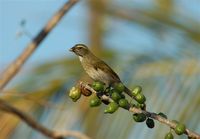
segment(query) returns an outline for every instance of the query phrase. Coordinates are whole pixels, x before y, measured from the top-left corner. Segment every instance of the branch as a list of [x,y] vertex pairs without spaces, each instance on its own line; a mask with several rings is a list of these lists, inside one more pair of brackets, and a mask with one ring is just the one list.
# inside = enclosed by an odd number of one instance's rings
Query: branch
[[75,137],[79,139],[90,139],[89,137],[77,131],[64,131],[62,132],[58,131],[54,131],[50,130],[42,125],[36,121],[31,117],[27,114],[12,106],[5,101],[1,99],[0,100],[0,109],[4,111],[12,114],[18,117],[29,125],[29,126],[38,131],[44,135],[53,139],[64,139],[64,137]]
[[[123,108],[125,109],[129,111],[129,112],[136,113],[142,113],[146,115],[146,116],[156,120],[159,122],[164,124],[168,126],[173,129],[176,127],[177,123],[176,123],[165,118],[155,113],[140,109],[141,108],[133,107],[129,106],[128,108]],[[199,134],[192,131],[188,129],[185,130],[187,131],[183,134],[187,134],[186,135],[191,138],[200,139],[200,135]],[[82,82],[79,83],[81,87],[85,88],[92,92],[92,93],[97,94],[97,92],[91,87],[87,84]],[[107,101],[109,102],[113,102],[113,101],[109,96],[103,95],[101,96],[101,100]]]
[[17,59],[7,67],[7,68],[2,74],[0,81],[0,92],[7,84],[19,71],[23,65],[28,59],[31,55],[36,49],[39,45],[47,36],[50,32],[62,18],[77,1],[78,3],[78,0],[69,0],[69,1],[65,3],[61,9],[51,18],[45,26],[33,40],[29,43],[27,47]]

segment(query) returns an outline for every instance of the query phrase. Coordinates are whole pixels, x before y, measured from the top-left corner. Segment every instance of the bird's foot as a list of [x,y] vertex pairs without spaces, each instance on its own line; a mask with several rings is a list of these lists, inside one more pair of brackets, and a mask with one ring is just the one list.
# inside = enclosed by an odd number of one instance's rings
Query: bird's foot
[[104,94],[103,92],[98,92],[96,93],[97,97],[101,98]]

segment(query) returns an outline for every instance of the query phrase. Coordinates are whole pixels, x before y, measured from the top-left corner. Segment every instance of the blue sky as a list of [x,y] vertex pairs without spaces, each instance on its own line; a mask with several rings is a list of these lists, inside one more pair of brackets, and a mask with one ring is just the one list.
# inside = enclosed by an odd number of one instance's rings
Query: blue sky
[[[1,19],[0,30],[0,51],[1,57],[0,61],[1,66],[9,63],[15,59],[23,50],[27,45],[30,40],[27,36],[23,36],[19,38],[16,37],[16,33],[20,30],[20,25],[21,20],[26,19],[26,29],[34,36],[36,35],[52,16],[63,4],[66,1],[62,0],[51,0],[35,1],[31,0],[23,1],[1,1],[1,16],[0,21]],[[63,19],[49,35],[41,45],[36,51],[31,58],[29,62],[37,61],[40,62],[47,60],[53,57],[61,57],[65,56],[68,52],[67,50],[72,46],[78,41],[85,42],[87,41],[87,35],[84,34],[86,27],[86,23],[80,24],[81,20],[85,20],[86,10],[83,2],[78,3]]]
[[[16,33],[20,31],[20,21],[24,19],[26,20],[26,28],[34,37],[41,29],[52,16],[63,4],[66,0],[0,0],[0,67],[4,69],[6,65],[13,61],[24,49],[31,40],[27,36],[23,36],[19,38],[16,38]],[[86,2],[82,1],[77,4],[62,20],[54,29],[31,57],[28,63],[37,62],[43,62],[47,60],[52,60],[53,58],[64,57],[69,55],[68,49],[77,43],[88,43],[88,25],[87,27],[88,16]],[[114,46],[119,49],[123,46],[128,49],[136,52],[147,51],[152,51],[157,50],[157,46],[155,46],[155,42],[156,36],[150,32],[136,25],[135,26],[131,25],[131,29],[129,23],[115,19],[114,21],[110,22],[108,20],[108,27],[116,32],[114,36],[111,36],[104,41],[108,43],[112,46]],[[191,1],[185,0],[177,0],[176,3],[178,12],[196,19],[200,21],[200,10],[199,6],[200,2],[196,0]],[[140,5],[151,4],[150,0],[127,0],[127,2],[134,2]],[[130,36],[134,39],[126,39],[126,36]],[[162,48],[159,49],[163,52]],[[113,27],[113,22],[115,23]],[[170,49],[174,49],[173,47]]]

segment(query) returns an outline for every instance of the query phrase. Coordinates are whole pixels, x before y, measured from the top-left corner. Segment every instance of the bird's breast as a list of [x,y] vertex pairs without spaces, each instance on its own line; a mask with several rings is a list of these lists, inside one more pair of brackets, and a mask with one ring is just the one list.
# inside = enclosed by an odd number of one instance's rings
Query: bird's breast
[[80,63],[81,61],[82,63],[83,59],[80,55],[79,57]]
[[95,69],[91,63],[91,65],[87,63],[87,64],[83,62],[82,61],[82,65],[87,74],[94,80],[96,80],[106,83],[104,84],[109,84],[109,83],[112,79],[110,75],[109,77],[109,74],[104,71],[103,71],[99,69]]

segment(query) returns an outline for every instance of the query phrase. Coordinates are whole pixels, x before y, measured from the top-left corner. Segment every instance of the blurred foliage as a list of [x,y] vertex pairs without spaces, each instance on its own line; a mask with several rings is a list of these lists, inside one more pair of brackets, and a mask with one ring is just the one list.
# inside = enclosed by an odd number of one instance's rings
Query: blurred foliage
[[[90,12],[90,38],[91,49],[114,68],[124,82],[131,88],[137,85],[142,86],[145,95],[147,99],[147,109],[156,112],[162,112],[166,113],[169,119],[176,119],[186,124],[187,127],[197,132],[200,132],[200,124],[199,120],[200,114],[200,66],[199,61],[200,55],[200,32],[199,21],[178,13],[174,0],[159,0],[151,1],[155,6],[149,8],[140,6],[133,2],[126,7],[120,2],[112,1],[108,2],[104,0],[102,2],[90,1],[87,2]],[[79,130],[96,139],[109,139],[136,138],[140,139],[147,138],[163,138],[168,131],[168,127],[155,122],[155,127],[152,131],[143,124],[136,124],[132,119],[132,115],[126,111],[119,109],[116,113],[109,115],[103,113],[105,106],[97,108],[89,108],[89,99],[85,97],[75,103],[68,98],[68,93],[71,87],[75,86],[79,79],[84,80],[85,74],[77,58],[66,58],[54,60],[36,66],[26,77],[7,92],[2,98],[8,101],[18,108],[31,114],[41,123],[50,128],[58,130],[68,129]],[[155,43],[158,50],[162,48],[164,52],[157,51],[140,53],[134,52],[118,51],[114,49],[116,47],[109,48],[106,46],[113,46],[106,42],[111,36],[116,35],[116,30],[106,30],[105,20],[109,20],[112,23],[116,22],[115,18],[128,22],[132,27],[136,24],[145,28],[147,32],[150,31],[155,34]],[[25,125],[25,124],[15,117],[1,112],[0,115],[0,138],[4,139],[9,138],[18,138],[22,139],[33,138],[45,138]],[[170,37],[173,34],[177,34],[177,39],[181,42],[168,45],[166,45],[167,41],[164,36]],[[121,36],[121,38],[128,38],[132,41],[132,36]],[[175,138],[185,138],[179,136]]]

